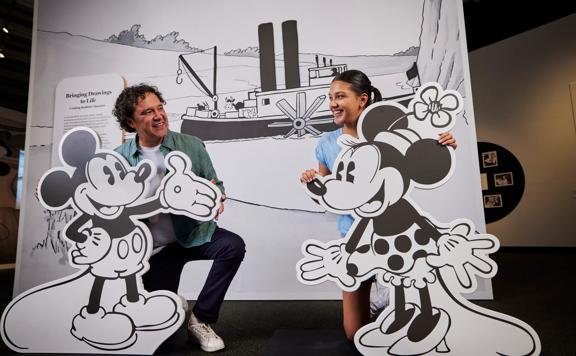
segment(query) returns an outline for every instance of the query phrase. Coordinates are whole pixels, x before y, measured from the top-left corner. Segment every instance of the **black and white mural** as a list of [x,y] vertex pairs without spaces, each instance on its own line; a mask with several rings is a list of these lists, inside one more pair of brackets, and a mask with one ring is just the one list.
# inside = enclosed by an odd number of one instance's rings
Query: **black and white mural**
[[[433,190],[451,179],[456,163],[453,148],[437,144],[438,135],[454,127],[462,107],[462,97],[456,91],[445,90],[437,83],[426,83],[407,107],[389,102],[374,103],[362,113],[358,125],[359,139],[343,134],[338,142],[342,149],[327,177],[319,176],[305,187],[308,195],[331,212],[338,214],[352,214],[355,223],[344,238],[327,242],[309,239],[301,246],[305,257],[297,265],[299,281],[310,286],[330,280],[346,291],[356,290],[362,281],[372,278],[391,289],[391,304],[371,323],[361,328],[355,335],[355,343],[359,351],[365,355],[538,355],[540,351],[539,338],[529,325],[512,317],[481,308],[466,300],[460,293],[475,291],[477,277],[490,278],[496,274],[497,266],[489,255],[498,249],[499,243],[495,236],[478,232],[473,222],[465,217],[442,222],[420,207],[411,197],[414,188]],[[435,203],[441,205],[446,203],[441,199]]]
[[220,202],[221,191],[208,180],[195,176],[190,169],[192,163],[187,155],[177,151],[172,152],[164,158],[168,172],[155,192],[150,192],[149,183],[157,170],[152,162],[145,160],[132,168],[122,156],[114,151],[101,149],[98,136],[90,129],[76,128],[67,132],[59,145],[59,155],[62,165],[52,168],[43,175],[38,184],[38,196],[43,206],[50,211],[61,211],[67,208],[73,209],[74,214],[61,232],[68,245],[68,262],[79,271],[73,275],[41,285],[17,296],[4,311],[0,325],[2,338],[8,347],[17,352],[80,353],[99,353],[150,354],[181,325],[184,319],[184,311],[181,298],[168,291],[147,292],[142,286],[141,277],[149,268],[148,261],[152,251],[152,239],[149,229],[141,220],[160,213],[185,215],[196,220],[207,221],[215,218]]
[[[61,135],[78,126],[90,127],[100,134],[103,149],[114,149],[125,138],[107,109],[95,106],[110,103],[124,86],[143,82],[157,86],[165,98],[170,130],[198,136],[205,144],[220,179],[224,182],[227,194],[226,209],[217,224],[241,235],[248,245],[246,257],[226,297],[233,299],[339,299],[341,290],[329,283],[310,287],[300,284],[293,271],[301,256],[300,245],[311,237],[329,241],[339,236],[336,226],[337,217],[303,193],[298,177],[302,169],[318,165],[313,150],[325,132],[335,129],[328,105],[328,88],[334,74],[350,68],[365,72],[389,103],[407,106],[423,82],[438,82],[442,88],[457,91],[462,97],[462,111],[452,130],[460,146],[453,156],[459,160],[450,180],[431,191],[415,186],[410,197],[425,210],[442,221],[452,221],[463,215],[471,219],[479,232],[485,229],[478,168],[474,121],[467,65],[461,0],[370,0],[357,11],[348,11],[351,2],[342,0],[244,1],[173,0],[166,4],[148,0],[38,0],[30,110],[22,216],[15,287],[17,293],[76,273],[69,263],[72,244],[61,232],[76,214],[71,207],[56,211],[46,208],[34,192],[45,171],[59,164],[57,150]],[[193,300],[202,285],[207,265],[201,260],[184,267],[179,293]],[[481,278],[475,296],[491,298],[490,282]]]

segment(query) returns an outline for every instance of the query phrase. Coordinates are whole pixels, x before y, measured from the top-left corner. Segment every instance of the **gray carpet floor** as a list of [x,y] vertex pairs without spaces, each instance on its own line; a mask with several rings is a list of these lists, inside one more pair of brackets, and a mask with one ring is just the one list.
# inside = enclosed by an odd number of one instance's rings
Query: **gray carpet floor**
[[[576,270],[576,249],[505,248],[493,256],[500,269],[493,281],[494,301],[475,301],[481,306],[519,318],[533,327],[539,335],[542,345],[542,355],[559,356],[576,356]],[[226,342],[226,349],[216,354],[223,356],[269,355],[280,347],[288,354],[301,355],[299,351],[315,337],[339,344],[339,352],[332,352],[329,356],[357,355],[345,340],[341,328],[341,301],[226,301],[222,307],[220,320],[214,327]],[[185,330],[181,329],[164,343],[157,352],[158,355],[207,355],[195,345],[188,342]],[[0,311],[4,308],[11,298],[13,271],[0,271]],[[282,344],[283,340],[293,340],[293,335],[302,335],[300,342]],[[6,346],[0,343],[0,354],[13,354]],[[311,354],[320,355],[324,354],[319,351]]]

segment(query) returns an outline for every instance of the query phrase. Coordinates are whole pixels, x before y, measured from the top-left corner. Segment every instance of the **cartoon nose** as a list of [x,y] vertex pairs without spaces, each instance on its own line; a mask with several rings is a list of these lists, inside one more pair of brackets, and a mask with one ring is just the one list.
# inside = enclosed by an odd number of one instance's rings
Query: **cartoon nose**
[[150,175],[151,171],[151,168],[149,164],[145,163],[138,168],[138,169],[136,173],[136,177],[134,178],[135,182],[139,183],[144,182],[146,178]]
[[307,184],[307,188],[309,191],[315,195],[319,196],[323,196],[326,192],[326,187],[320,180],[316,179],[315,179],[308,183]]
[[70,236],[67,235],[72,241],[82,244],[86,242],[87,238],[87,236],[83,234],[70,234]]
[[358,267],[353,263],[348,263],[346,266],[347,270],[347,274],[351,276],[357,276],[358,272]]

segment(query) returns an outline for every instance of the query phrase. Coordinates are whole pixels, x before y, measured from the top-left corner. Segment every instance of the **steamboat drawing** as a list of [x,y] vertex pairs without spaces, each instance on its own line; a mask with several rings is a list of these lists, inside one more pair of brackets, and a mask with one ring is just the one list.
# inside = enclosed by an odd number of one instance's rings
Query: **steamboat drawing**
[[[347,70],[349,65],[342,63],[335,64],[324,56],[315,55],[315,64],[307,68],[307,86],[301,83],[297,22],[292,20],[282,22],[283,57],[285,82],[284,88],[279,88],[276,78],[276,55],[274,49],[274,36],[272,22],[258,25],[260,87],[246,92],[246,99],[237,102],[235,98],[225,96],[224,100],[217,92],[218,60],[217,47],[210,48],[213,54],[212,82],[208,83],[195,71],[192,60],[196,53],[179,55],[178,60],[177,83],[182,84],[184,74],[207,97],[203,102],[187,108],[182,117],[181,132],[191,134],[205,140],[228,140],[277,136],[287,138],[308,135],[318,136],[323,132],[336,129],[329,107],[327,96],[330,84],[334,76]],[[412,86],[410,93],[397,96],[383,94],[384,100],[389,100],[406,103],[412,98],[415,90],[419,84],[418,73],[415,63],[406,73],[406,82]]]

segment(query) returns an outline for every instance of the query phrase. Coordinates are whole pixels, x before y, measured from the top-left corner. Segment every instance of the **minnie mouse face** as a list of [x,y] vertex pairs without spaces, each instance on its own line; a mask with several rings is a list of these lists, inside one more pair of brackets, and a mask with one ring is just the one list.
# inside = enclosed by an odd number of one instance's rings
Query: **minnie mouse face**
[[396,191],[403,191],[404,179],[397,168],[383,161],[382,152],[377,146],[370,144],[356,144],[343,152],[335,164],[334,172],[323,181],[324,188],[319,196],[325,205],[339,212],[356,212],[358,216],[371,217],[381,214],[389,205],[397,201],[401,196]]
[[78,208],[88,215],[97,215],[102,218],[107,219],[113,219],[119,216],[122,212],[125,206],[129,205],[137,200],[144,192],[146,187],[145,182],[152,172],[150,165],[146,162],[141,163],[135,168],[127,168],[119,158],[109,153],[99,153],[86,164],[86,174],[87,182],[79,185],[74,194],[74,200]]
[[339,144],[343,147],[343,151],[336,160],[331,174],[308,184],[308,193],[330,211],[340,214],[353,213],[361,217],[371,218],[382,214],[390,206],[407,194],[412,186],[431,188],[440,184],[449,177],[452,166],[452,152],[439,144],[435,139],[424,139],[415,131],[409,128],[408,115],[400,105],[389,103],[376,103],[365,110],[359,120],[359,139],[343,134],[339,139]]

